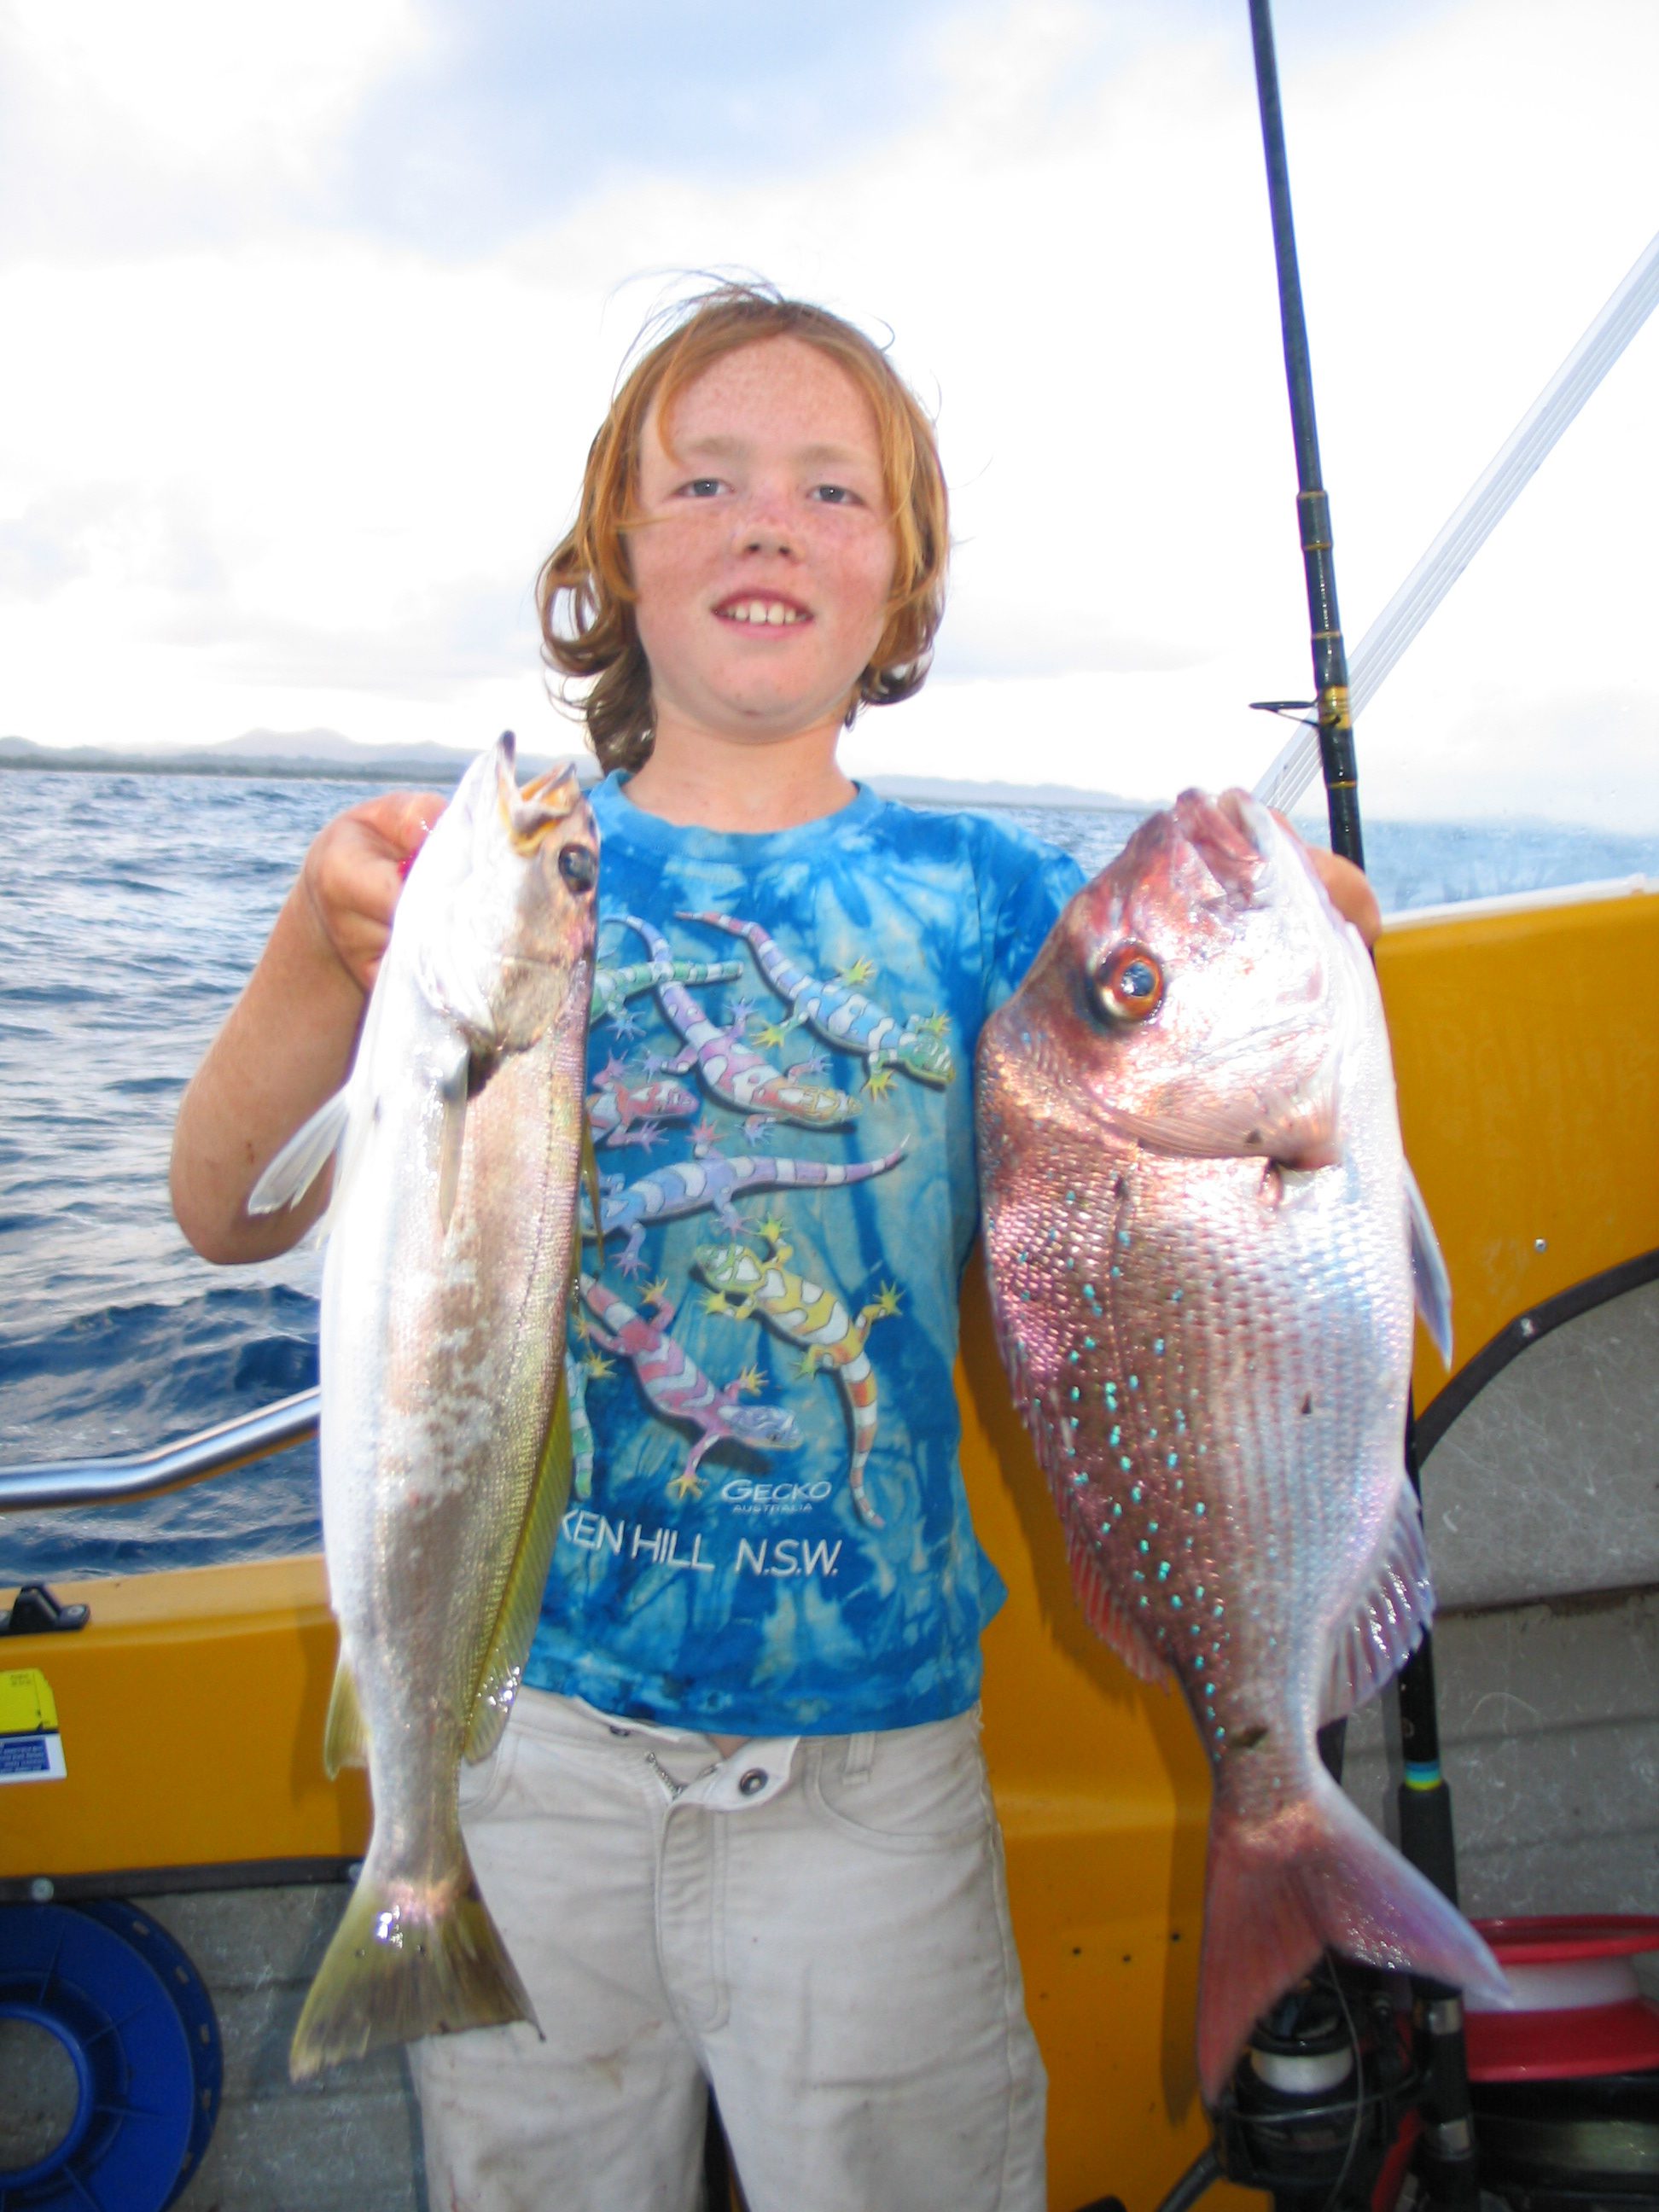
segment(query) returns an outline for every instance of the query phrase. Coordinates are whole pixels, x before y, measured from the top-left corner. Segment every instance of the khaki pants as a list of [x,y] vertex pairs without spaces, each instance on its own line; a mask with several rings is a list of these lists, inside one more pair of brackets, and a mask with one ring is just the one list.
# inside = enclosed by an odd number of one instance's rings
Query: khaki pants
[[417,2047],[431,2212],[690,2212],[697,2200],[706,2081],[713,2082],[751,2212],[1042,2212],[1044,2085],[1008,1923],[1002,1853],[979,1749],[977,1717],[854,1737],[750,1740],[725,1760],[707,1736],[612,1722],[571,1700],[524,1691],[496,1759],[463,1784],[463,1818],[478,1881],[538,2009],[545,2041],[523,2024],[429,2040]]

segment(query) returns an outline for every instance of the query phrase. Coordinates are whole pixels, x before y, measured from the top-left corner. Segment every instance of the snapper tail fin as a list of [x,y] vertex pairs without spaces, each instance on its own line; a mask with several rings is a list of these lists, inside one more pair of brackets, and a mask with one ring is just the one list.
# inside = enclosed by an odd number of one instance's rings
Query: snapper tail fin
[[324,2067],[362,2057],[375,2048],[434,2034],[523,2020],[539,2028],[532,2002],[506,1951],[463,1850],[454,1884],[416,1898],[404,1883],[396,1893],[379,1879],[371,1860],[364,1869],[302,2008],[289,2053],[289,2076],[298,2083]]
[[1306,1799],[1274,1823],[1247,1823],[1218,1790],[1210,1838],[1205,1929],[1198,1999],[1197,2052],[1200,2090],[1206,2105],[1213,2109],[1259,2018],[1315,1964],[1325,1947],[1382,1968],[1411,1971],[1495,2002],[1509,1993],[1502,1970],[1481,1938],[1452,1905],[1360,1814],[1320,1767]]

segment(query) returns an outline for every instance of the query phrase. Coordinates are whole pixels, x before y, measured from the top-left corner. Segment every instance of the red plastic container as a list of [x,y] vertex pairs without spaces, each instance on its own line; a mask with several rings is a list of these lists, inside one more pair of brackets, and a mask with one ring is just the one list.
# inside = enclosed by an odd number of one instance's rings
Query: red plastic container
[[1642,1996],[1632,1959],[1659,1949],[1659,1916],[1591,1915],[1495,1919],[1475,1923],[1510,1978],[1516,2002],[1505,2010],[1465,2004],[1468,2075],[1475,2082],[1559,2080],[1659,2069],[1659,2005]]

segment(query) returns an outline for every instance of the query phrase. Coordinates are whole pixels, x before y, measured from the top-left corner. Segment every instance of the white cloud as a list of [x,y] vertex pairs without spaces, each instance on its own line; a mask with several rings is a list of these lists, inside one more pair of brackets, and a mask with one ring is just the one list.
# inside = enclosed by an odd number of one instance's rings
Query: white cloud
[[240,177],[275,169],[293,181],[311,176],[369,88],[393,66],[422,52],[428,36],[413,0],[284,0],[281,7],[227,6],[222,0],[12,0],[0,25],[4,61],[28,81],[33,118],[46,143],[69,161],[93,158],[107,164],[134,157],[153,168],[224,185]]

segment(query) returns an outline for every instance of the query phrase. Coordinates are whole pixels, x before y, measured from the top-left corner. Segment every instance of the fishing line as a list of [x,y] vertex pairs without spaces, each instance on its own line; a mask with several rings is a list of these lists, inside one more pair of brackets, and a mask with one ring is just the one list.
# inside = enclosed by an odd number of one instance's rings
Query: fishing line
[[1366,2081],[1364,2054],[1358,2028],[1343,1987],[1340,1970],[1333,1960],[1328,1963],[1328,1978],[1337,1997],[1355,2064],[1350,2135],[1341,2166],[1322,2212],[1334,2212],[1358,2151],[1364,2127]]
[[[1515,430],[1352,652],[1350,665],[1350,713],[1357,719],[1659,302],[1659,234],[1656,234]],[[1264,804],[1288,811],[1319,770],[1318,722],[1304,719],[1256,783],[1254,795]]]

